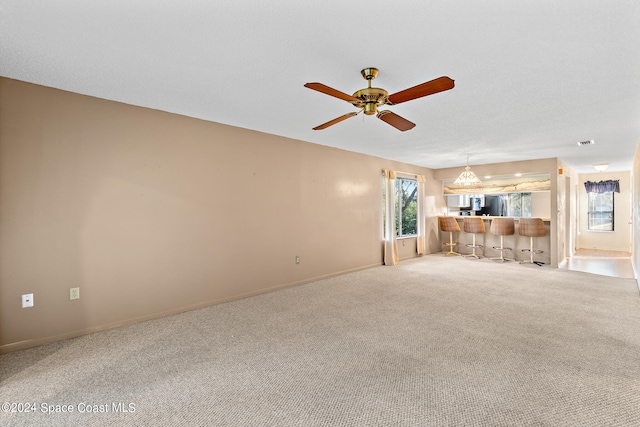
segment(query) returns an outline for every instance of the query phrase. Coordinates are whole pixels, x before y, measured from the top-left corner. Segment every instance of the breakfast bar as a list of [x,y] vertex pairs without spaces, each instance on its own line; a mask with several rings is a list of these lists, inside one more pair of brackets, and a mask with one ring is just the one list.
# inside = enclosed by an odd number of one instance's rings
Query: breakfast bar
[[[522,249],[530,249],[530,238],[526,236],[522,236],[518,234],[518,225],[520,218],[513,218],[515,223],[515,233],[512,235],[504,236],[504,246],[513,249],[505,253],[505,257],[509,258],[513,258],[517,261],[528,261],[530,257],[530,252],[522,252]],[[493,249],[493,246],[500,246],[500,236],[492,234],[490,230],[491,221],[495,218],[503,218],[505,217],[484,216],[480,216],[485,224],[485,233],[476,234],[476,244],[484,246],[483,250],[478,248],[477,253],[483,255],[487,258],[500,257],[500,251]],[[546,235],[542,237],[536,237],[534,241],[534,249],[544,251],[534,256],[536,260],[548,265],[550,262],[550,218],[542,218],[546,231]],[[467,248],[466,244],[473,244],[473,233],[466,233],[463,226],[464,216],[456,216],[455,218],[461,230],[452,239],[458,243],[455,251],[463,255],[472,253],[472,248]],[[443,242],[449,240],[449,233],[441,232],[441,238]]]

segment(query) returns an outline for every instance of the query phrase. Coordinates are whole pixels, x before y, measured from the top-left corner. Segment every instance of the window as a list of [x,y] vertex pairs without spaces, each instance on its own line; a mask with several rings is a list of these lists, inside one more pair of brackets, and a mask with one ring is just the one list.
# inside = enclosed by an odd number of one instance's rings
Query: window
[[531,193],[508,193],[508,211],[507,215],[514,217],[523,217],[528,218],[532,216],[532,197]]
[[614,231],[614,191],[607,191],[602,193],[588,192],[588,230],[593,231]]
[[399,237],[413,236],[417,235],[417,201],[418,187],[416,179],[398,177],[396,180],[395,197],[396,195],[396,207],[395,211],[396,217],[396,235]]

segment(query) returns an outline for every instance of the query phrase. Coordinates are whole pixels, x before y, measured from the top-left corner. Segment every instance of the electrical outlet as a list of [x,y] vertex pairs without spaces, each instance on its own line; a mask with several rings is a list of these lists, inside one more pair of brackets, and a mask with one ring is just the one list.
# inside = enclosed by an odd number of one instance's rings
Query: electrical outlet
[[300,256],[296,256],[295,259],[295,263],[298,264],[300,263]]
[[22,308],[34,307],[34,301],[33,294],[23,294],[22,297]]
[[74,287],[76,288],[70,288],[70,300],[78,299],[80,298],[79,291],[79,287]]

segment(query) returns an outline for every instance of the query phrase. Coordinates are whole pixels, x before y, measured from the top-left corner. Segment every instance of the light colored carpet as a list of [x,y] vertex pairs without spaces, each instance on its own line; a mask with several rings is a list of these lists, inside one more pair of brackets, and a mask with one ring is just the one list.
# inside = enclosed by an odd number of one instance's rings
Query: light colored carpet
[[[396,267],[378,267],[301,286],[14,353],[0,356],[0,401],[35,404],[36,413],[0,413],[2,426],[145,426],[150,425],[185,426],[565,426],[640,426],[640,299],[635,281],[551,268],[465,259],[437,254],[399,263]],[[72,405],[73,413],[43,414],[43,405]],[[103,413],[78,412],[90,408],[109,410]],[[119,405],[136,412],[115,412]]]

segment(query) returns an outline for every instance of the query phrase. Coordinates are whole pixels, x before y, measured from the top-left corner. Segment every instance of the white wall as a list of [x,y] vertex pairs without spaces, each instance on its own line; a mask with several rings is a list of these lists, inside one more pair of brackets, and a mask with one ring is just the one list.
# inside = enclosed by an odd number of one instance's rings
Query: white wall
[[632,205],[631,209],[633,222],[631,226],[632,230],[632,235],[631,239],[632,247],[632,258],[636,279],[638,280],[640,269],[640,251],[637,246],[640,242],[640,161],[640,143],[636,147],[636,152],[634,158],[630,181],[631,181]]
[[[631,183],[630,172],[626,171],[622,172],[611,172],[584,174],[579,175],[580,184],[579,187],[579,205],[580,209],[579,222],[579,248],[588,249],[596,249],[622,251],[630,252],[631,248],[631,227],[629,223],[631,216]],[[584,185],[585,181],[601,181],[604,180],[620,180],[620,193],[614,194],[614,232],[607,232],[589,231],[587,214],[588,206],[588,197]]]

